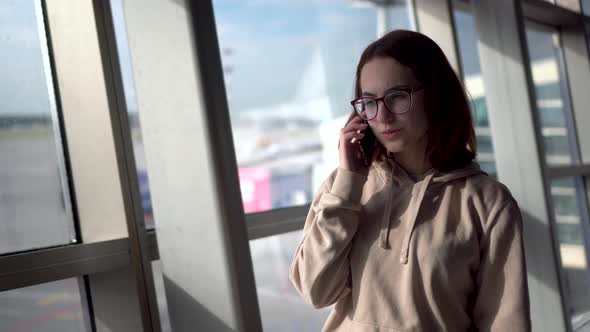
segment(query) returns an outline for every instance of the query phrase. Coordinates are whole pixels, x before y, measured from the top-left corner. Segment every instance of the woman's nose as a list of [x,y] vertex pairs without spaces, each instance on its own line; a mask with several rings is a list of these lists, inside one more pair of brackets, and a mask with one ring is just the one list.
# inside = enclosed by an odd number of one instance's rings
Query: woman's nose
[[393,113],[389,111],[385,105],[384,101],[379,101],[377,105],[378,109],[377,115],[376,118],[379,122],[388,122],[392,121],[395,116]]

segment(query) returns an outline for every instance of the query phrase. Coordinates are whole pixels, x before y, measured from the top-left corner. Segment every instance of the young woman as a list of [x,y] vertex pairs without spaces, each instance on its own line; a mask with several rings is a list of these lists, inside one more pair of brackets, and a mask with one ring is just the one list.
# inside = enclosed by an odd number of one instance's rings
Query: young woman
[[503,331],[531,331],[521,215],[517,203],[504,186],[483,172],[475,162],[476,142],[469,104],[461,84],[440,48],[427,36],[411,31],[393,31],[368,46],[361,56],[356,72],[354,110],[346,126],[341,130],[339,144],[340,166],[327,179],[314,199],[304,229],[304,236],[295,254],[290,273],[291,281],[303,298],[316,308],[334,305],[323,331]]

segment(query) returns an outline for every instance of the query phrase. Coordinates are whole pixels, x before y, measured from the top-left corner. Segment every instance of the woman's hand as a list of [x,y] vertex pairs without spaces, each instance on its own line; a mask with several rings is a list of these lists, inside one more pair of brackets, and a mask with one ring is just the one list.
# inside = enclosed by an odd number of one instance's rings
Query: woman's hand
[[359,140],[365,136],[362,131],[366,130],[368,126],[360,117],[357,116],[352,120],[340,131],[339,150],[340,167],[344,169],[366,175],[368,174],[368,168],[365,164],[364,158],[360,147]]

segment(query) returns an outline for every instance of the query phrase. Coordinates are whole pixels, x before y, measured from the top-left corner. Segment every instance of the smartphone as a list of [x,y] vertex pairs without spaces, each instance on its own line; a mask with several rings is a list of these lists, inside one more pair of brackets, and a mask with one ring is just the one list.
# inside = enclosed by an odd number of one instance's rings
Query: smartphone
[[[373,155],[375,148],[376,137],[373,132],[369,125],[363,132],[365,136],[360,140],[359,145],[361,149],[361,152],[364,158],[365,166],[369,167],[373,159]],[[366,121],[363,122],[367,123]]]

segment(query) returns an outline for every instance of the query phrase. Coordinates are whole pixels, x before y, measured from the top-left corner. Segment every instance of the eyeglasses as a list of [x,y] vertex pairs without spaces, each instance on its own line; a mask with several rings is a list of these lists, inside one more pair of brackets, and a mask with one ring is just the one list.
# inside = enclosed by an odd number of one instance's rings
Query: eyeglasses
[[378,98],[368,97],[363,97],[352,100],[351,104],[360,117],[364,120],[372,120],[377,116],[378,110],[378,105],[379,101],[382,101],[388,111],[397,114],[401,114],[406,112],[412,107],[412,96],[414,92],[424,89],[421,86],[416,88],[406,87],[400,88],[389,92],[382,97]]

